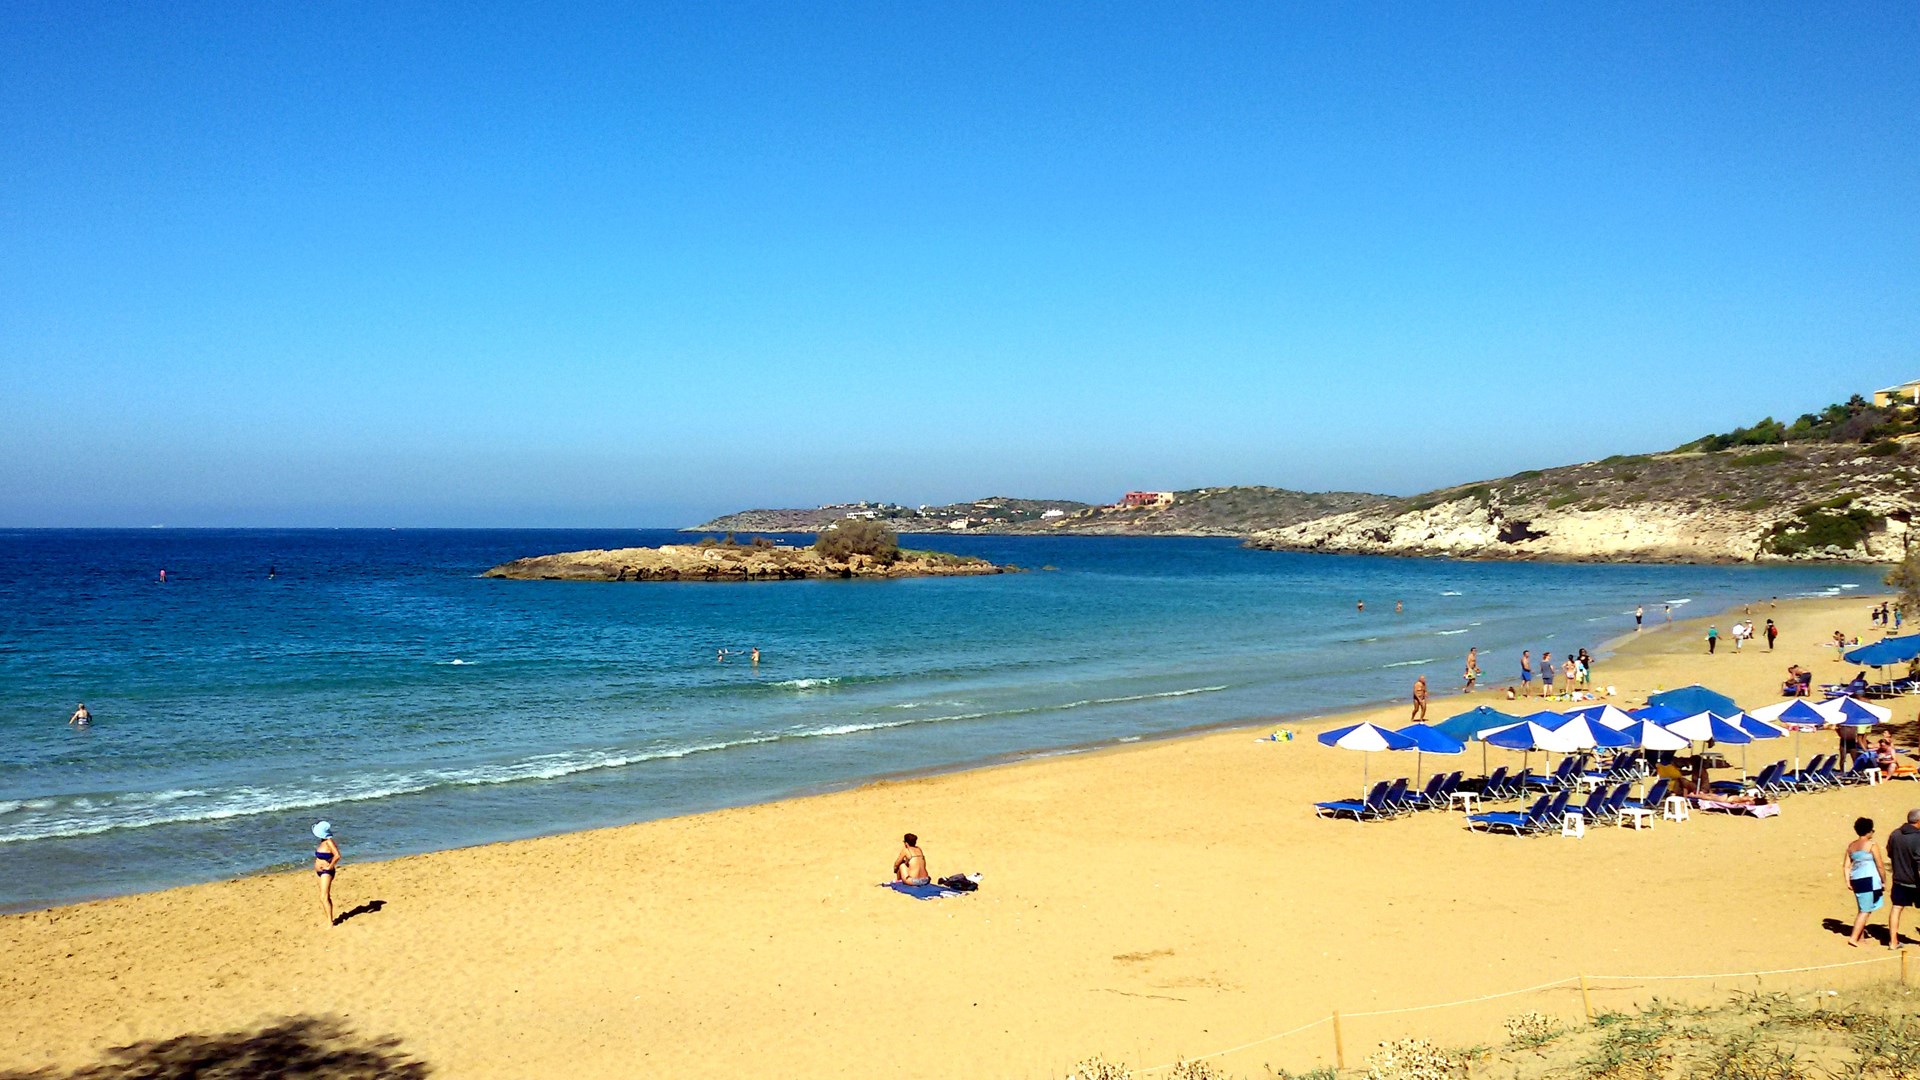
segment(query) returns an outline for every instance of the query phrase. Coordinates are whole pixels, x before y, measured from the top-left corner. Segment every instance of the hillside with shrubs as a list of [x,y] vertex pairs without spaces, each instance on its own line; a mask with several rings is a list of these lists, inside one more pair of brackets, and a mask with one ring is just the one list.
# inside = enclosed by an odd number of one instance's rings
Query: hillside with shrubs
[[1250,545],[1278,550],[1523,559],[1725,562],[1800,560],[1900,561],[1906,555],[1920,489],[1920,412],[1910,407],[1876,408],[1858,397],[1786,423],[1769,418],[1731,432],[1708,435],[1667,453],[1616,456],[1451,487],[1253,535]]

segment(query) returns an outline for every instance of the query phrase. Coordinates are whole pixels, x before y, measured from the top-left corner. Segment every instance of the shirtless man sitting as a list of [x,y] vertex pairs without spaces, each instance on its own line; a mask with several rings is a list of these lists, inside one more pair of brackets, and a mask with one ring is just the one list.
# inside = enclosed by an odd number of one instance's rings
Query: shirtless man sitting
[[928,872],[924,853],[918,846],[916,834],[908,833],[904,835],[904,844],[893,865],[896,880],[908,885],[928,885],[931,880]]

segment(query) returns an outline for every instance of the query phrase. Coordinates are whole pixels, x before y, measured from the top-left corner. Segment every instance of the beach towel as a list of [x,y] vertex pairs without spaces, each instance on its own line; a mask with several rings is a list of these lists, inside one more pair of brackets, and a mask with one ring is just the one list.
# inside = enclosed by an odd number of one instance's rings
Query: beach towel
[[939,884],[913,885],[898,881],[882,883],[883,886],[905,895],[921,900],[928,900],[963,895]]

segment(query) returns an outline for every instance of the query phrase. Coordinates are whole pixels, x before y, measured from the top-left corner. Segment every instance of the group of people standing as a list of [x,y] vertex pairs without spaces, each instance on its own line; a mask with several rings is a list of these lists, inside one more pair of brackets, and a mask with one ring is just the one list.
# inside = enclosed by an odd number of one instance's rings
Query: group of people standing
[[[1567,654],[1565,660],[1556,665],[1552,651],[1543,651],[1539,659],[1538,670],[1542,696],[1551,697],[1556,693],[1556,677],[1560,680],[1562,688],[1566,691],[1589,687],[1591,683],[1591,672],[1594,661],[1586,648],[1581,648],[1575,653]],[[1530,650],[1523,650],[1520,660],[1520,679],[1519,696],[1533,696],[1533,688],[1535,669]]]
[[1890,602],[1882,602],[1869,613],[1874,626],[1898,630],[1903,622],[1903,610]]
[[[1745,643],[1758,637],[1764,637],[1767,643],[1768,651],[1773,651],[1779,630],[1773,619],[1767,618],[1763,630],[1756,630],[1754,623],[1749,619],[1738,621],[1729,629],[1735,652],[1741,651]],[[1705,636],[1709,654],[1716,653],[1720,635],[1716,625],[1710,625]]]

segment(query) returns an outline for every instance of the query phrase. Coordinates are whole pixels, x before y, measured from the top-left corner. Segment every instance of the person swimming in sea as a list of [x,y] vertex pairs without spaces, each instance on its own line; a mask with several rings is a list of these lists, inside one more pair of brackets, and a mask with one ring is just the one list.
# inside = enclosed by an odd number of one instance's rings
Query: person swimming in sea
[[315,873],[319,883],[321,897],[328,925],[337,925],[331,892],[342,854],[332,835],[332,828],[329,822],[321,821],[314,825],[312,831],[318,843],[313,853]]
[[77,708],[68,720],[68,724],[80,728],[88,727],[92,721],[91,713],[84,703],[78,703]]

